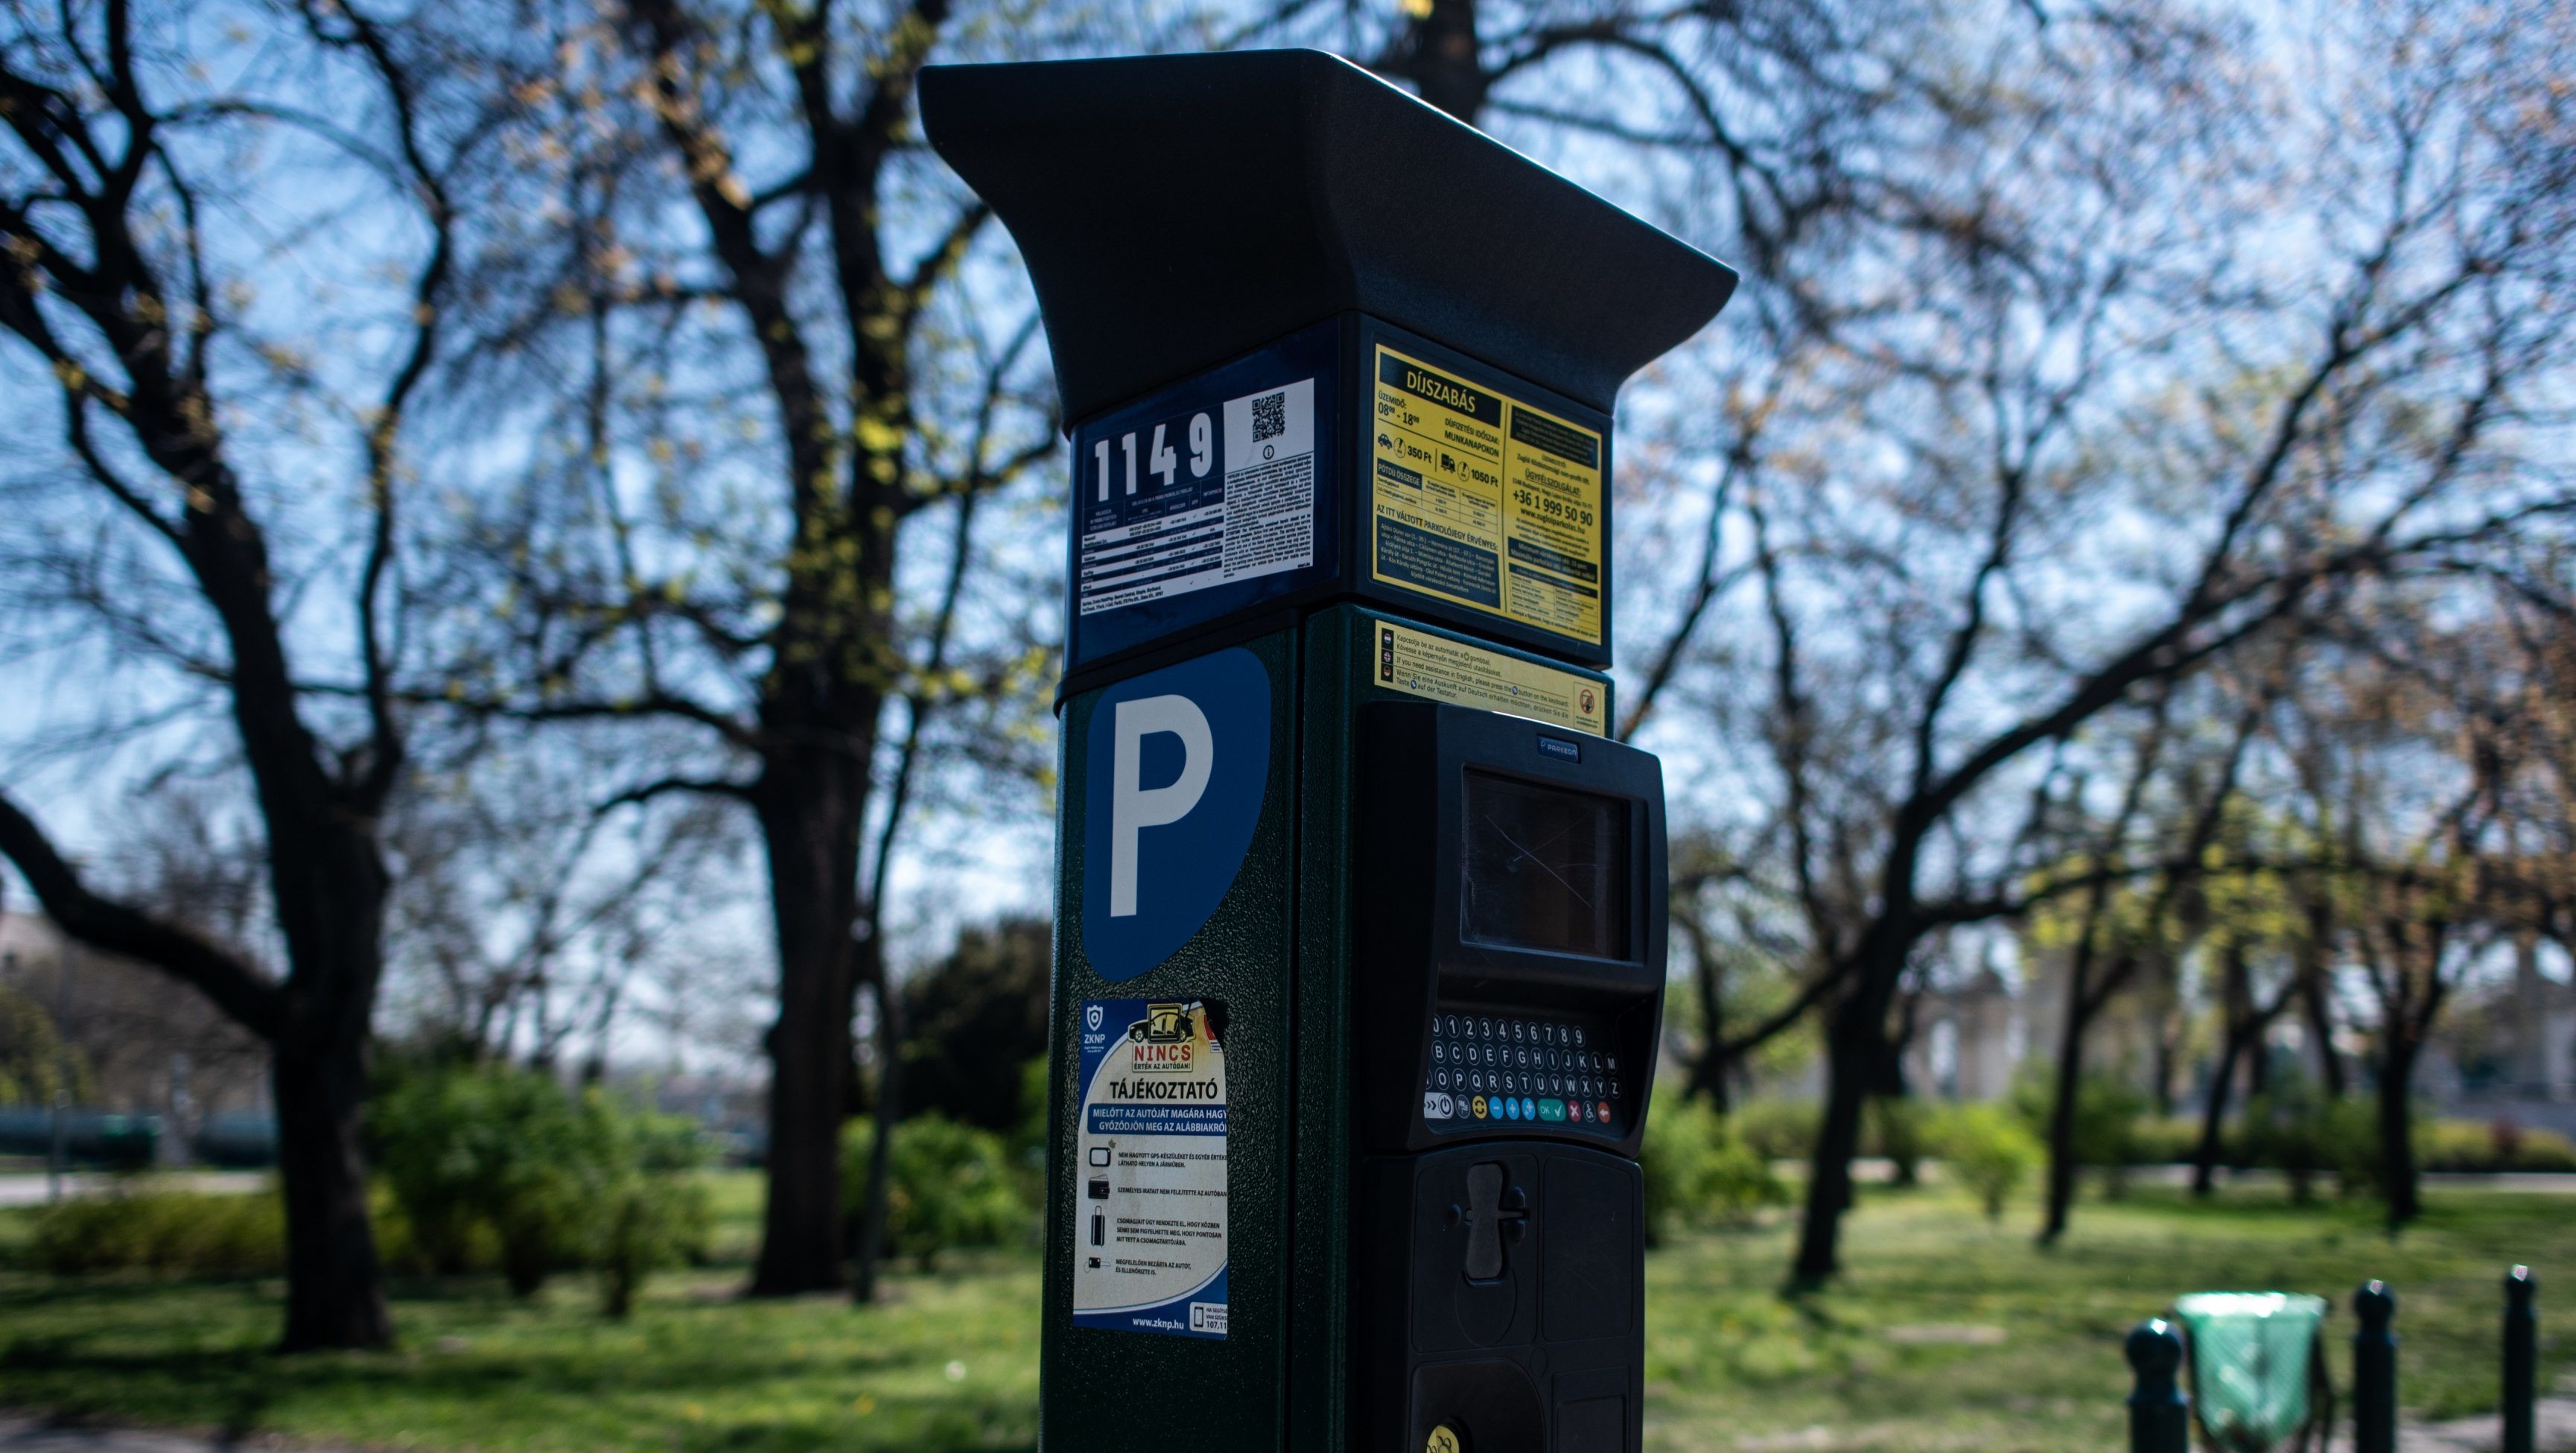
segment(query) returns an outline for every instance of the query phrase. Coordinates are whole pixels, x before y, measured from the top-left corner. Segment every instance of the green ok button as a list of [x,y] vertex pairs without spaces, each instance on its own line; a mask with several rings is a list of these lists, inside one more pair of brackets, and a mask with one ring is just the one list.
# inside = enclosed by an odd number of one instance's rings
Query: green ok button
[[1560,1123],[1566,1119],[1565,1103],[1559,1099],[1541,1099],[1538,1103],[1539,1117],[1543,1122]]

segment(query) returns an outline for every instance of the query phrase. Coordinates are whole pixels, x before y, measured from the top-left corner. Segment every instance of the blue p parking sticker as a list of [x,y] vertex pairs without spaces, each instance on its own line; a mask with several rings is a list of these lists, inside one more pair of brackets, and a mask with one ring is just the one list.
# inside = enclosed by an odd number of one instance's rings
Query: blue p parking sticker
[[1270,680],[1267,668],[1248,650],[1233,647],[1110,687],[1090,716],[1086,752],[1082,941],[1091,969],[1113,983],[1137,976],[1169,959],[1207,921],[1232,885],[1249,847],[1267,783],[1270,760]]

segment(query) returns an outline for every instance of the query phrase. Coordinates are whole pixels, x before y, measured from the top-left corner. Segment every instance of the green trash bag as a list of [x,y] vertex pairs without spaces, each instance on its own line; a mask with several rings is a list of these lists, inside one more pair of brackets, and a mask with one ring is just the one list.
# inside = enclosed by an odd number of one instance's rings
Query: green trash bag
[[2282,1446],[2311,1421],[2311,1379],[2326,1301],[2318,1296],[2272,1292],[2203,1292],[2179,1297],[2174,1308],[2187,1333],[2199,1419],[2207,1434],[2229,1453],[2263,1453]]

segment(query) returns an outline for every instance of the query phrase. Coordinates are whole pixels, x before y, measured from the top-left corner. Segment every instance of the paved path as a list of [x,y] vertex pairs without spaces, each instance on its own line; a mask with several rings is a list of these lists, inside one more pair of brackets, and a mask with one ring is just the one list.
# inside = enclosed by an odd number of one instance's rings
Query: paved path
[[[1737,1437],[1732,1453],[1833,1453],[1856,1448],[1885,1448],[1895,1441],[1906,1447],[1955,1448],[1961,1453],[1983,1453],[1984,1444],[1976,1442],[1929,1444],[1906,1438],[1907,1430],[1894,1424],[1860,1427],[1819,1425],[1796,1431]],[[2497,1453],[2501,1444],[2499,1418],[2493,1414],[2434,1424],[2401,1427],[2397,1453]],[[2576,1397],[2541,1398],[2536,1406],[2535,1431],[2539,1453],[2576,1453]],[[2337,1410],[2344,1421],[2326,1453],[2351,1453],[2348,1402]],[[1,1436],[0,1453],[17,1453]]]
[[[157,1188],[193,1190],[215,1193],[243,1193],[258,1190],[268,1182],[264,1173],[212,1173],[152,1174],[149,1182]],[[19,1207],[44,1204],[52,1197],[50,1178],[42,1173],[32,1174],[0,1174],[0,1207]],[[131,1179],[110,1174],[77,1172],[67,1176],[67,1190],[75,1196],[109,1191]]]
[[[288,1446],[256,1435],[246,1440],[82,1426],[63,1426],[0,1414],[0,1453],[229,1453]],[[2494,1453],[2500,1446],[2499,1420],[2489,1415],[2401,1429],[2398,1453]],[[2568,1453],[2576,1448],[2576,1397],[2541,1398],[2536,1410],[2537,1440],[2541,1453]],[[1737,1448],[1764,1453],[1833,1449],[1841,1446],[1831,1429],[1818,1427],[1794,1434],[1738,1439]],[[2327,1453],[2350,1453],[2348,1430],[2331,1444]],[[308,1447],[302,1453],[322,1453]]]
[[[2576,1173],[2477,1173],[2423,1172],[2422,1179],[2427,1187],[2456,1186],[2487,1190],[2530,1193],[2576,1195]],[[2281,1172],[2261,1169],[2233,1170],[2221,1166],[2216,1183],[2223,1189],[2277,1189],[2286,1193],[2287,1179]],[[2191,1183],[2195,1168],[2185,1163],[2131,1167],[2129,1175],[2133,1185],[2187,1186]],[[1851,1163],[1854,1179],[1864,1184],[1892,1182],[1895,1172],[1894,1162],[1880,1157],[1858,1157]],[[1803,1177],[1807,1169],[1805,1161],[1787,1160],[1775,1162],[1774,1169],[1786,1176]],[[2331,1199],[2335,1193],[2332,1173],[2319,1173],[2316,1186],[2319,1199]],[[1945,1171],[1937,1160],[1926,1160],[1921,1169],[1926,1179],[1941,1180]]]
[[[2500,1418],[2492,1414],[2425,1425],[2401,1427],[2397,1453],[2497,1453],[2501,1446]],[[2565,1453],[2576,1448],[2576,1397],[2543,1397],[2535,1405],[2535,1440],[2540,1453]],[[2328,1453],[2352,1453],[2348,1423],[2329,1446]],[[2348,1400],[2338,1412],[2348,1419]],[[0,1442],[0,1450],[7,1450],[6,1442]]]
[[238,1453],[247,1449],[285,1446],[256,1436],[247,1440],[83,1426],[67,1426],[0,1414],[0,1453]]

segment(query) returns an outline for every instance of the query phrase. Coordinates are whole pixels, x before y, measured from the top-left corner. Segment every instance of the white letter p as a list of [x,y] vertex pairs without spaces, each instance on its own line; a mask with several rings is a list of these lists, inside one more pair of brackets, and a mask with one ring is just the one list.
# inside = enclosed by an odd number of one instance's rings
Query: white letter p
[[[1115,712],[1110,917],[1136,915],[1138,834],[1142,828],[1171,824],[1190,813],[1205,792],[1213,762],[1213,741],[1205,715],[1191,700],[1178,694],[1118,702]],[[1179,778],[1165,787],[1140,789],[1141,739],[1153,733],[1170,733],[1181,738],[1185,756]]]

